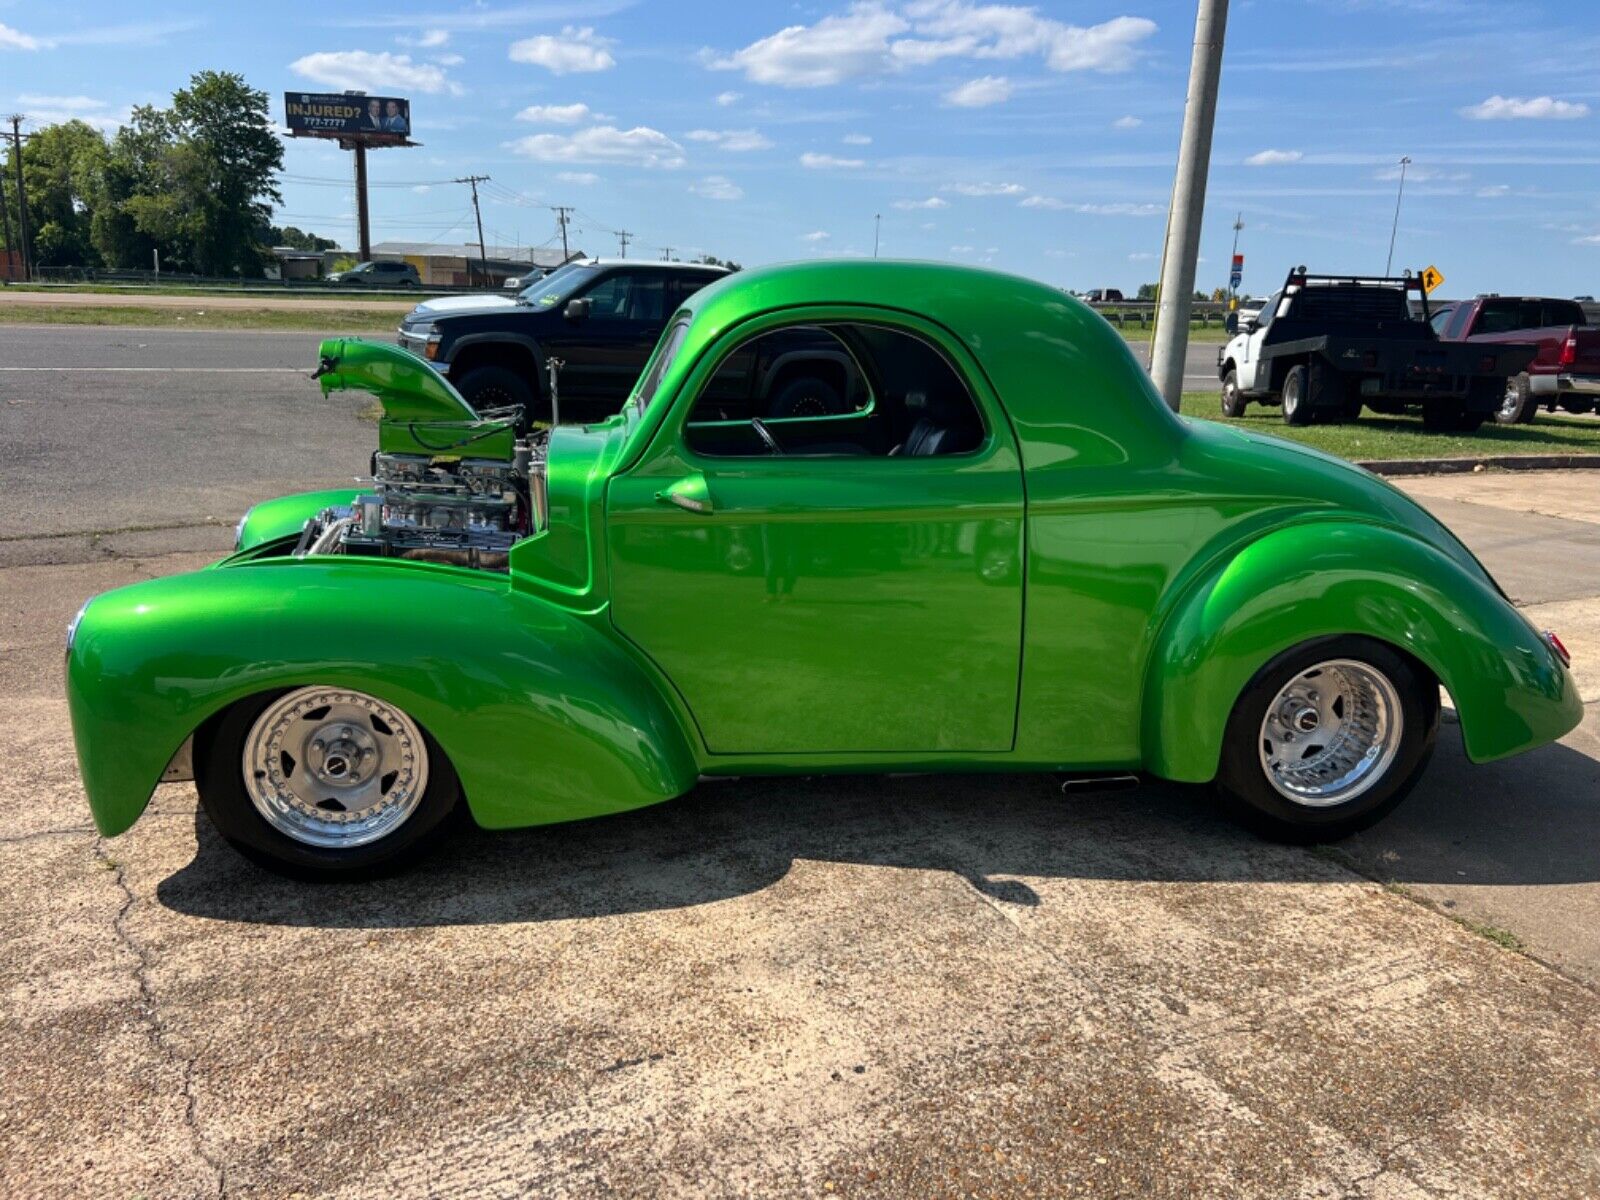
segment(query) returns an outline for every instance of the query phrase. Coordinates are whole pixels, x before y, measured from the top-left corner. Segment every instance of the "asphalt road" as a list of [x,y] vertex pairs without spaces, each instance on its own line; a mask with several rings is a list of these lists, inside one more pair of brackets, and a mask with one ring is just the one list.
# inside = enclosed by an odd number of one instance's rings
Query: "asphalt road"
[[1396,815],[1327,853],[1264,844],[1230,824],[1199,789],[1150,784],[1136,792],[1063,799],[1049,777],[739,780],[708,783],[673,804],[601,821],[496,835],[463,828],[415,872],[368,886],[307,888],[256,871],[216,839],[186,784],[165,786],[130,833],[104,841],[88,826],[60,684],[62,629],[85,596],[129,581],[201,566],[227,548],[235,513],[263,496],[360,472],[374,437],[358,406],[297,378],[316,339],[297,335],[167,334],[75,330],[0,330],[0,365],[159,366],[237,343],[255,372],[0,371],[0,807],[0,1173],[8,1196],[771,1195],[1481,1196],[1590,1197],[1600,1193],[1600,635],[1600,472],[1417,480],[1405,485],[1457,530],[1537,622],[1559,628],[1577,654],[1589,719],[1562,743],[1496,765],[1471,766],[1447,723],[1429,776]]

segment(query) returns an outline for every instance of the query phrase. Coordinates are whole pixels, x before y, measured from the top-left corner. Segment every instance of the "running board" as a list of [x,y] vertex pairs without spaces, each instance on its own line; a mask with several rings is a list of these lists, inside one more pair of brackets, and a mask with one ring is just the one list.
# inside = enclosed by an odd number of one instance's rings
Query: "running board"
[[1141,779],[1137,774],[1128,773],[1106,774],[1102,775],[1090,774],[1079,775],[1062,773],[1057,775],[1060,783],[1062,793],[1066,795],[1077,795],[1102,792],[1116,792],[1132,790],[1140,785]]

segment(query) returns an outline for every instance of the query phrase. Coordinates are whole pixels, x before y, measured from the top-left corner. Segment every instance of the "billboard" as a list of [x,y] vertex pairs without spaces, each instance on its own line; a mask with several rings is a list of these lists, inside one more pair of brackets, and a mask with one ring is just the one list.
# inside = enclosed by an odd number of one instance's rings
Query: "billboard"
[[286,125],[292,136],[322,137],[364,141],[370,144],[403,144],[408,141],[411,131],[409,101],[401,98],[328,93],[297,93],[285,93],[284,108]]

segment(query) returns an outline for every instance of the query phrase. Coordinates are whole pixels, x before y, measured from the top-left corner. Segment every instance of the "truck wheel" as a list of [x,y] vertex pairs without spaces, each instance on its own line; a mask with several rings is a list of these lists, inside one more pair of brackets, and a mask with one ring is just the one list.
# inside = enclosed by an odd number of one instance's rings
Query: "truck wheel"
[[320,685],[257,695],[236,704],[196,735],[196,785],[201,804],[220,834],[246,857],[270,870],[300,878],[358,879],[390,871],[419,854],[437,840],[430,836],[456,805],[460,792],[457,777],[442,749],[411,716],[387,701],[347,688]]
[[1230,418],[1243,417],[1248,403],[1239,390],[1236,370],[1230,369],[1222,379],[1221,408],[1223,415]]
[[1495,422],[1506,425],[1532,422],[1537,410],[1537,403],[1532,395],[1528,374],[1522,373],[1507,379],[1502,400],[1494,415]]
[[1311,424],[1313,413],[1307,397],[1308,383],[1308,372],[1305,365],[1297,365],[1288,372],[1282,388],[1282,415],[1285,422],[1292,426],[1302,426]]
[[484,365],[469,370],[458,380],[452,381],[469,405],[479,411],[517,405],[522,407],[526,415],[533,417],[535,409],[535,397],[532,387],[520,374],[506,367],[495,365]]
[[1254,827],[1275,839],[1302,842],[1336,839],[1371,825],[1398,805],[1419,779],[1432,753],[1439,722],[1438,684],[1392,648],[1369,638],[1342,636],[1305,643],[1278,656],[1260,670],[1238,699],[1226,728],[1216,784],[1223,797]]

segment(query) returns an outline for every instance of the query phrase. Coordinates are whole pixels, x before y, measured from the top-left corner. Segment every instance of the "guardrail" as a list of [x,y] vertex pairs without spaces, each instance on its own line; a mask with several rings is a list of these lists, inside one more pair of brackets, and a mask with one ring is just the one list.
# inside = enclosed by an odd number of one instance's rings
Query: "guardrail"
[[[1157,304],[1151,301],[1111,301],[1107,302],[1085,302],[1113,324],[1121,328],[1136,326],[1142,329],[1153,329]],[[1215,301],[1195,301],[1192,306],[1191,323],[1207,329],[1213,324],[1222,327],[1227,311],[1227,303]]]

